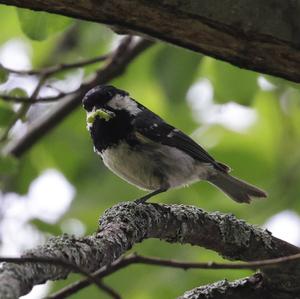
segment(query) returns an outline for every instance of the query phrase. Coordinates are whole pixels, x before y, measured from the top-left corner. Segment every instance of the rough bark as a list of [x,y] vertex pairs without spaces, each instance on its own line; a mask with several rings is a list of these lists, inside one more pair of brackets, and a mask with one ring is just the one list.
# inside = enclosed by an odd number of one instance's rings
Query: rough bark
[[276,287],[268,285],[265,281],[264,276],[258,273],[248,278],[241,279],[231,282],[227,281],[226,279],[215,283],[199,287],[186,292],[181,296],[176,299],[239,299],[243,298],[250,299],[300,299],[300,290],[293,292],[288,292]]
[[0,3],[61,14],[111,25],[118,31],[144,35],[165,41],[224,60],[241,67],[281,77],[296,82],[300,82],[300,39],[299,35],[300,25],[300,0],[269,0],[265,1],[253,0],[228,0],[224,1],[210,0],[199,1],[195,0],[166,0],[162,1],[144,0],[111,0],[107,1],[85,0],[74,1],[70,0],[0,0]]
[[[28,252],[23,256],[32,257],[52,257],[61,259],[69,263],[73,263],[85,271],[92,272],[104,265],[108,265],[129,249],[136,243],[140,242],[147,238],[158,238],[168,242],[187,243],[215,250],[222,255],[231,259],[250,261],[254,260],[278,257],[298,253],[300,249],[274,237],[268,232],[252,226],[230,215],[218,213],[208,213],[196,207],[179,205],[143,204],[139,205],[133,202],[125,202],[108,209],[100,219],[100,230],[93,235],[78,239],[66,236],[51,238],[46,244]],[[63,266],[37,263],[29,263],[18,265],[10,263],[5,265],[0,271],[0,299],[14,299],[29,292],[34,285],[50,280],[63,279],[69,274],[70,270]],[[284,291],[290,291],[297,285],[300,278],[299,271],[299,262],[293,262],[293,271],[296,285],[289,285],[289,289]],[[284,272],[282,266],[280,271],[265,272],[264,282],[268,285],[272,286],[271,282],[277,272]]]
[[[177,299],[227,299],[238,299],[242,298],[253,299],[261,298],[266,299],[275,299],[276,295],[277,294],[273,295],[268,288],[264,287],[263,282],[263,278],[259,273],[253,276],[248,278],[238,280],[233,282],[229,282],[226,280],[219,281],[215,283],[204,286],[198,287],[192,290],[185,292],[183,296],[178,297]],[[276,297],[279,299],[283,299],[283,297]],[[295,298],[290,296],[289,298]]]

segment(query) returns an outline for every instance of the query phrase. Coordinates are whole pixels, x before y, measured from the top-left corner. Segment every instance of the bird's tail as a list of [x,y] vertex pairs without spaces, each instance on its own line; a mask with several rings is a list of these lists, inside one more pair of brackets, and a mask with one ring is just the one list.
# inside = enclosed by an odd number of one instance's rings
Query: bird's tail
[[232,176],[224,172],[218,171],[216,175],[212,176],[207,180],[219,188],[231,198],[235,201],[241,203],[250,203],[252,198],[263,198],[267,197],[267,193],[260,189],[247,183]]

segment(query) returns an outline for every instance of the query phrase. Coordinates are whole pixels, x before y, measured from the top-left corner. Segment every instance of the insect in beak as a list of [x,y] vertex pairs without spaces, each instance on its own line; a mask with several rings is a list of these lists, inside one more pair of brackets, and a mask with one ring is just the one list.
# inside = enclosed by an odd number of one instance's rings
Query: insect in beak
[[94,107],[92,111],[87,113],[87,122],[88,124],[92,124],[97,116],[101,119],[103,119],[106,121],[108,121],[114,117],[115,117],[115,113],[111,111],[107,110],[103,108],[96,109],[96,107]]

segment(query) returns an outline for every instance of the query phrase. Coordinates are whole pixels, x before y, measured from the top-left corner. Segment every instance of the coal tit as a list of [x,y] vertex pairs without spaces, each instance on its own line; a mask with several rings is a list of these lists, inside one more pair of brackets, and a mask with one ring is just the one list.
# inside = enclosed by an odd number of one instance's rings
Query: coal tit
[[185,134],[167,123],[157,115],[130,97],[129,93],[114,87],[101,85],[89,90],[83,99],[83,106],[87,113],[87,127],[93,140],[95,152],[100,155],[105,165],[112,171],[126,181],[140,188],[151,192],[139,199],[138,202],[144,202],[151,197],[166,190],[187,185],[200,180],[206,180],[216,186],[236,202],[243,203],[249,203],[252,197],[262,198],[268,196],[265,192],[245,182],[234,177],[229,174],[230,168],[224,164],[217,161],[198,144]]

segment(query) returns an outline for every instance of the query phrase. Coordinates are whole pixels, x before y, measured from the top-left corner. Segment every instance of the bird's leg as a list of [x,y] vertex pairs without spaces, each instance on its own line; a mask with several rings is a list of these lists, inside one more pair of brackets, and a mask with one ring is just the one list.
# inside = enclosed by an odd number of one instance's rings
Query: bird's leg
[[144,204],[147,200],[156,195],[164,192],[168,190],[168,188],[161,188],[159,189],[149,193],[142,197],[135,200],[136,203],[139,204]]

